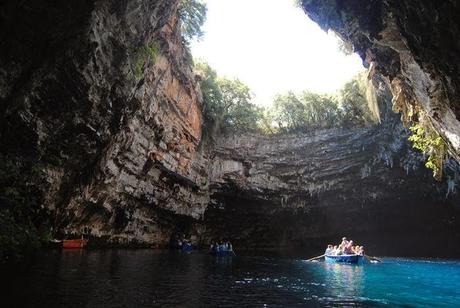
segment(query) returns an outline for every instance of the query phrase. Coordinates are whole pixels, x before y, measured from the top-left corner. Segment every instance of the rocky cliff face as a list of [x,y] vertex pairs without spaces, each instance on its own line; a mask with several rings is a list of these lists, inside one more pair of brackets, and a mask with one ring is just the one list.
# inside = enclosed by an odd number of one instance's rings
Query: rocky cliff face
[[[381,103],[382,124],[374,127],[345,130],[323,130],[301,135],[267,136],[246,135],[223,138],[214,149],[199,150],[201,135],[200,92],[190,67],[190,57],[183,45],[177,18],[177,1],[150,0],[72,0],[61,2],[43,1],[3,1],[0,6],[0,247],[34,242],[33,228],[46,235],[50,227],[56,236],[90,234],[92,243],[166,245],[172,235],[179,232],[193,233],[197,241],[226,236],[233,238],[240,247],[304,247],[346,234],[362,241],[379,236],[380,243],[397,243],[401,246],[416,239],[409,247],[419,246],[418,254],[426,254],[428,239],[437,239],[440,246],[458,241],[459,229],[454,205],[460,200],[454,189],[458,182],[458,166],[452,163],[443,183],[436,183],[422,165],[420,156],[408,149],[406,130],[390,113],[385,102]],[[446,34],[435,29],[432,37],[412,35],[415,21],[404,24],[401,15],[390,16],[379,1],[373,1],[368,11],[377,14],[361,21],[361,10],[339,15],[349,9],[344,3],[340,8],[335,1],[304,1],[305,8],[325,27],[332,26],[343,35],[348,33],[362,55],[390,79],[396,102],[401,96],[418,106],[439,106],[426,111],[454,149],[458,149],[455,98],[457,93],[456,64],[441,66],[454,49],[456,41],[446,39]],[[450,14],[443,22],[430,16],[429,23],[454,24],[455,20]],[[393,7],[413,17],[405,1]],[[377,23],[381,16],[392,17],[397,23]],[[351,23],[328,24],[323,20],[337,21],[347,17]],[[444,10],[458,7],[446,0]],[[395,26],[408,28],[397,36]],[[429,51],[441,52],[437,60]],[[442,97],[447,97],[452,103],[447,107]],[[413,39],[400,44],[405,35]],[[356,34],[344,25],[355,26]],[[436,45],[439,39],[449,45]],[[430,48],[420,49],[428,41]],[[381,251],[391,251],[386,245]]]
[[457,242],[460,234],[460,226],[457,213],[460,196],[455,189],[459,181],[459,165],[452,161],[448,165],[445,182],[439,183],[434,181],[431,174],[424,168],[422,155],[412,151],[407,140],[408,134],[401,123],[389,109],[391,96],[383,90],[380,95],[381,124],[367,128],[318,130],[307,134],[285,135],[268,137],[254,135],[232,136],[222,140],[215,150],[212,169],[212,197],[214,202],[206,212],[205,220],[209,237],[223,238],[227,237],[234,238],[239,247],[271,249],[321,249],[327,241],[333,242],[345,235],[363,243],[375,253],[387,254],[427,255],[440,249],[446,255],[458,254]]
[[460,148],[460,106],[459,102],[460,92],[460,49],[459,36],[460,4],[456,0],[438,1],[433,0],[413,1],[397,0],[383,1],[379,0],[363,2],[355,0],[341,1],[303,0],[302,5],[309,16],[325,29],[332,29],[354,47],[354,51],[361,55],[366,65],[376,72],[388,78],[394,98],[393,103],[395,111],[401,112],[404,121],[416,120],[420,116],[427,117],[435,129],[449,145],[451,154],[459,160]]
[[47,224],[62,232],[80,234],[82,230],[111,243],[165,243],[180,219],[177,215],[198,218],[203,214],[209,199],[207,192],[201,188],[206,184],[206,173],[198,162],[201,155],[197,150],[201,135],[200,95],[190,67],[190,58],[183,44],[176,15],[177,1],[140,1],[68,1],[60,4],[43,1],[27,2],[7,1],[1,4],[1,16],[0,98],[2,102],[0,132],[2,163],[2,207],[14,211],[18,208],[27,208],[22,216],[42,217],[43,221],[37,220],[36,225]]

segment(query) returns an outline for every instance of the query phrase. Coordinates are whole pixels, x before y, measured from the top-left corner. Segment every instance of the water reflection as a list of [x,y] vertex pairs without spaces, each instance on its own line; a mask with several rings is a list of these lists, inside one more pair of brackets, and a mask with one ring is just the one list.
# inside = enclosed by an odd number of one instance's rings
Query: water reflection
[[326,292],[327,296],[341,300],[355,300],[364,297],[365,284],[364,267],[357,265],[326,263],[323,264],[324,270],[324,283],[326,286]]
[[442,263],[413,262],[396,260],[390,261],[386,260],[383,264],[359,266],[318,262],[314,263],[288,259],[253,257],[217,258],[204,254],[185,255],[180,253],[158,252],[150,250],[103,250],[99,251],[46,251],[26,270],[18,275],[16,269],[10,276],[0,272],[0,278],[5,286],[1,307],[200,307],[261,307],[265,304],[272,307],[317,306],[377,306],[388,305],[399,306],[410,303],[420,306],[437,306],[441,301],[447,305],[459,307],[460,297],[457,292],[460,287],[460,262]]

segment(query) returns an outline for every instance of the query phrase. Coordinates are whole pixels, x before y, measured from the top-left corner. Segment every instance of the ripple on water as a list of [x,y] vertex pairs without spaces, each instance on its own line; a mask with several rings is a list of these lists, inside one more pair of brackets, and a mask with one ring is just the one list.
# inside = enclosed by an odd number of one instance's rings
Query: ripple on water
[[247,306],[264,307],[319,306],[399,306],[403,305],[427,307],[438,306],[455,307],[460,305],[460,263],[456,261],[418,260],[410,259],[384,259],[385,263],[354,266],[307,262],[273,258],[242,257],[226,260],[219,260],[203,254],[158,253],[151,250],[111,250],[107,251],[83,251],[76,253],[45,251],[20,275],[14,272],[11,276],[2,273],[1,277],[8,283],[5,289],[4,303],[12,302],[14,307],[34,307],[38,306],[55,307],[184,307],[217,306],[224,307]]

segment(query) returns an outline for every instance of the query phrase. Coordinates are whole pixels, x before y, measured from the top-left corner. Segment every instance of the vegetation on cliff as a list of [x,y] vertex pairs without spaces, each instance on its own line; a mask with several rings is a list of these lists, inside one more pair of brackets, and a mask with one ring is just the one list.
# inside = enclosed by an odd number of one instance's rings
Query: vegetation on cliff
[[196,38],[200,39],[204,34],[202,27],[206,19],[207,7],[205,3],[199,0],[180,0],[178,7],[178,16],[181,23],[181,30],[184,41],[187,45],[192,40]]
[[49,215],[48,210],[41,206],[42,203],[40,189],[33,183],[47,183],[43,179],[42,173],[38,167],[31,165],[36,162],[23,162],[3,154],[0,154],[0,263],[20,257],[29,251],[38,247],[41,241],[46,241],[47,239],[49,221],[46,220]]
[[436,180],[441,181],[443,173],[443,163],[447,154],[447,147],[444,140],[440,136],[432,127],[428,120],[424,119],[414,124],[410,128],[412,134],[408,139],[413,143],[413,147],[425,154],[427,158],[425,166],[433,171],[433,176]]
[[195,65],[195,72],[201,76],[201,88],[203,96],[204,135],[213,139],[220,134],[231,132],[257,132],[267,134],[308,131],[314,129],[322,128],[364,126],[373,123],[374,119],[368,105],[366,94],[366,86],[359,75],[347,83],[336,95],[320,94],[305,91],[299,94],[292,92],[277,95],[270,107],[260,107],[251,102],[252,96],[249,87],[238,80],[219,77],[217,73],[206,63],[197,61]]
[[246,131],[255,132],[260,130],[261,124],[263,117],[263,110],[251,102],[252,96],[249,87],[237,79],[231,79],[219,77],[215,71],[207,63],[201,62],[195,62],[195,72],[201,76],[201,87],[203,98],[203,104],[202,108],[203,118],[203,129],[205,139],[213,139],[220,134],[225,133]]

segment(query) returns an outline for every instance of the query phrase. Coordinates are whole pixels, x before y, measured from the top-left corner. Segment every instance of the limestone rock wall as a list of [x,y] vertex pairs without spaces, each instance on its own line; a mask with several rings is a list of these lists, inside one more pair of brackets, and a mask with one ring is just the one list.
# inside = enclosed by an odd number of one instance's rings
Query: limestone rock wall
[[[230,136],[222,139],[215,148],[201,150],[200,92],[191,69],[190,55],[184,47],[177,18],[177,0],[115,0],[20,1],[6,0],[0,4],[0,241],[17,238],[29,245],[32,228],[46,233],[51,226],[53,237],[76,236],[87,233],[92,243],[166,245],[173,234],[190,233],[197,242],[206,242],[214,237],[231,237],[239,247],[305,247],[347,234],[363,241],[373,238],[374,242],[406,244],[414,239],[420,256],[424,249],[438,249],[424,244],[434,239],[454,254],[460,233],[455,207],[458,203],[458,164],[449,161],[444,183],[436,183],[423,165],[421,156],[411,151],[407,141],[407,132],[389,109],[387,100],[380,103],[381,124],[374,127],[345,130],[321,130],[302,135],[258,136],[254,135]],[[370,67],[385,76],[394,96],[396,105],[408,109],[422,106],[454,151],[458,151],[458,75],[457,4],[449,0],[435,6],[433,1],[420,1],[411,6],[409,1],[372,1],[366,6],[360,1],[304,1],[303,5],[313,19],[326,28],[332,28],[352,43]]]
[[459,36],[460,4],[454,0],[441,1],[433,0],[414,1],[396,0],[385,1],[379,0],[363,2],[356,0],[339,1],[303,0],[302,4],[307,14],[325,30],[332,29],[347,42],[354,46],[354,51],[360,54],[366,65],[376,72],[388,78],[394,98],[393,102],[395,111],[402,113],[403,120],[408,121],[421,111],[427,117],[449,146],[451,154],[458,160],[460,159],[460,106],[459,102],[460,92],[460,49]]
[[[33,204],[28,204],[34,217],[43,211],[43,224],[49,224],[59,233],[79,234],[83,231],[112,244],[145,243],[166,244],[182,217],[201,218],[209,199],[206,188],[207,174],[201,161],[203,155],[197,151],[201,136],[200,93],[191,70],[190,56],[184,48],[176,13],[177,1],[151,1],[143,0],[121,1],[89,1],[71,0],[60,4],[43,1],[24,2],[6,1],[0,5],[2,12],[0,71],[0,98],[2,102],[0,132],[2,161],[17,167],[17,176],[5,175],[1,182],[12,189],[2,191],[2,203],[12,208],[22,201],[14,199],[10,190],[16,190],[21,177],[27,182],[26,188],[34,187]],[[18,190],[17,195],[30,194]]]
[[205,215],[208,238],[232,238],[238,247],[251,249],[288,249],[310,251],[316,248],[319,253],[327,241],[334,242],[343,236],[348,236],[367,246],[374,253],[393,255],[428,255],[432,252],[442,250],[445,256],[453,256],[459,253],[456,243],[460,238],[459,204],[460,196],[456,188],[460,182],[458,165],[454,160],[447,163],[444,181],[439,183],[434,180],[430,172],[425,168],[422,155],[412,150],[408,139],[408,133],[390,107],[391,96],[384,90],[378,94],[382,123],[368,128],[318,130],[310,133],[273,136],[248,135],[228,136],[214,148],[211,187],[213,200]]

